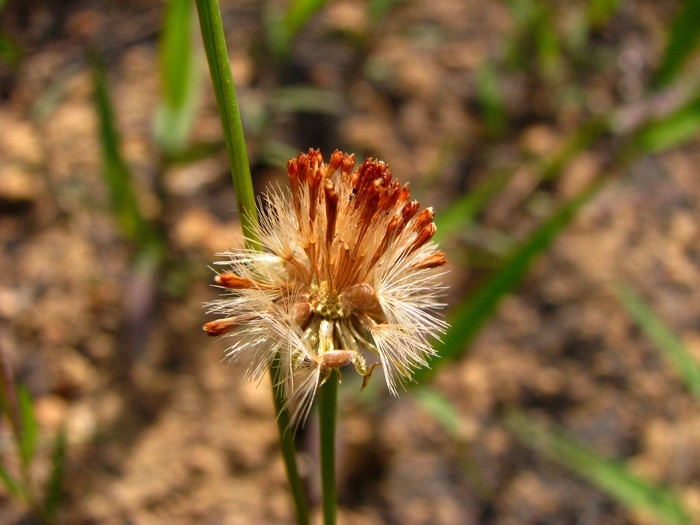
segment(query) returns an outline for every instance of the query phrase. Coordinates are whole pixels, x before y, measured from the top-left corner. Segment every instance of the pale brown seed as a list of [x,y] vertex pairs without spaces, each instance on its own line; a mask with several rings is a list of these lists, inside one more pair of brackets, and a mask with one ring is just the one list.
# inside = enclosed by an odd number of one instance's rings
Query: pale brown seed
[[346,350],[334,350],[325,353],[321,359],[321,370],[323,371],[331,369],[339,368],[348,364],[351,363],[355,355],[355,352]]
[[232,272],[228,272],[220,274],[215,277],[215,282],[220,285],[232,289],[276,289],[277,287],[241,277]]
[[359,310],[370,313],[381,313],[382,311],[374,290],[372,286],[366,283],[354,285],[346,289],[341,295],[341,299],[353,310]]
[[313,310],[308,301],[302,301],[293,306],[292,319],[299,327],[301,327],[303,330],[311,317]]
[[417,262],[412,268],[417,270],[434,268],[442,266],[447,263],[445,255],[443,252],[437,252],[432,254]]
[[224,318],[206,323],[203,327],[204,331],[206,331],[209,336],[217,336],[222,335],[228,332],[236,327],[238,322],[237,318]]

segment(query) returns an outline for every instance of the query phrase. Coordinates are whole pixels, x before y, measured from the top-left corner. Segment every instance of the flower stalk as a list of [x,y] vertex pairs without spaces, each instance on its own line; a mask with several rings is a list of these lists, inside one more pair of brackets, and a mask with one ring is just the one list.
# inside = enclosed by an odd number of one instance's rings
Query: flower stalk
[[318,403],[320,422],[320,454],[323,510],[324,525],[336,525],[336,506],[335,457],[335,448],[337,405],[338,373],[334,371],[324,384],[319,388]]
[[[242,228],[248,249],[252,250],[259,249],[258,236],[258,221],[253,188],[241,119],[236,97],[218,0],[196,0],[197,8],[203,40],[222,125],[224,136]],[[273,361],[268,365],[272,383],[273,397],[282,453],[295,506],[297,525],[309,525],[309,510],[302,481],[297,467],[293,434],[289,431],[290,419],[286,403],[287,396],[283,383],[280,378],[279,365]]]

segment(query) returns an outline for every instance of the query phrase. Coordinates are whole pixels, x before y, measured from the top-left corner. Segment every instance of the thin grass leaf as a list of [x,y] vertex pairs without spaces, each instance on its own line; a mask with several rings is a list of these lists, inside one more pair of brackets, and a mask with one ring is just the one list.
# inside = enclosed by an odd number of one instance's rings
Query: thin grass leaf
[[272,99],[271,104],[276,111],[283,112],[303,112],[333,115],[341,115],[343,108],[343,99],[339,93],[331,90],[315,88],[310,86],[292,86],[278,89]]
[[611,119],[607,116],[592,118],[574,131],[557,150],[553,157],[543,163],[540,173],[540,178],[545,181],[553,179],[561,173],[566,166],[580,153],[589,148],[606,133],[610,130],[611,124]]
[[292,41],[308,20],[326,4],[328,0],[292,0],[286,11],[282,12],[271,2],[267,2],[264,17],[267,43],[273,57],[279,61],[283,62],[290,56]]
[[700,402],[700,366],[690,354],[678,337],[659,319],[651,308],[633,288],[627,284],[622,283],[618,291],[620,300],[646,336],[654,342],[671,364],[678,372],[688,389],[695,398]]
[[8,68],[16,68],[19,64],[22,54],[22,50],[16,41],[12,38],[3,33],[0,33],[0,63],[4,63]]
[[498,172],[490,175],[476,186],[472,191],[452,204],[446,209],[437,214],[435,221],[437,230],[433,240],[440,242],[466,226],[481,212],[494,196],[498,194],[512,177],[512,173]]
[[695,49],[700,39],[700,0],[686,0],[679,11],[670,27],[668,44],[666,48],[662,62],[657,72],[654,83],[657,88],[669,85],[676,77],[681,68]]
[[559,36],[556,30],[553,17],[549,10],[543,7],[541,16],[535,29],[534,35],[540,69],[544,78],[549,81],[557,82],[561,80],[563,76],[564,65]]
[[59,432],[53,447],[51,462],[51,473],[47,484],[44,498],[43,509],[45,515],[49,523],[54,523],[56,519],[56,514],[62,500],[62,482],[66,453],[67,437],[65,428],[62,428]]
[[95,85],[95,99],[99,118],[100,134],[103,162],[103,175],[109,189],[112,204],[112,208],[123,236],[130,240],[145,244],[150,236],[146,222],[140,213],[132,182],[132,176],[127,164],[120,151],[120,138],[116,125],[111,100],[108,89],[103,66],[99,58],[95,56],[93,60],[93,74]]
[[283,18],[283,22],[287,38],[291,40],[301,29],[312,16],[325,6],[328,0],[292,0]]
[[476,78],[477,96],[481,110],[487,134],[492,137],[498,137],[502,135],[506,128],[507,124],[507,120],[505,107],[499,84],[499,77],[493,65],[489,62],[483,62],[476,71]]
[[0,463],[0,478],[10,494],[17,497],[24,497],[24,494],[20,486],[7,471],[2,463]]
[[623,0],[591,0],[588,5],[587,14],[588,24],[592,27],[600,27],[606,24],[609,20],[618,10]]
[[261,150],[260,155],[261,160],[266,164],[277,167],[283,170],[286,170],[286,166],[289,159],[298,155],[298,148],[282,142],[270,140],[266,142]]
[[461,417],[450,401],[433,389],[423,387],[419,387],[413,390],[414,399],[427,411],[453,436],[459,436]]
[[700,133],[700,95],[680,109],[668,116],[657,121],[649,123],[641,129],[637,136],[636,144],[643,150],[650,153],[659,153],[682,144],[697,137]]
[[401,0],[369,0],[367,3],[367,13],[370,19],[376,23],[382,20]]
[[169,155],[177,154],[186,148],[194,120],[201,83],[201,69],[194,55],[193,0],[170,0],[167,7],[160,45],[160,76],[162,99],[156,115],[154,131],[157,143]]
[[423,387],[418,387],[412,390],[414,398],[421,407],[432,415],[437,422],[442,426],[452,439],[454,445],[458,451],[460,464],[475,490],[482,499],[487,500],[494,498],[494,492],[478,465],[474,452],[465,438],[461,415],[452,403],[445,397],[434,389]]
[[529,446],[567,467],[588,480],[604,492],[636,511],[656,517],[660,522],[670,525],[685,525],[691,523],[691,517],[676,494],[666,487],[652,485],[632,474],[623,462],[605,458],[565,436],[561,431],[536,423],[520,412],[513,412],[506,415],[505,422],[507,428]]
[[502,299],[516,288],[528,272],[536,258],[549,248],[558,236],[572,221],[581,207],[591,199],[600,189],[601,184],[594,184],[564,205],[548,219],[533,231],[527,240],[520,245],[505,262],[502,268],[484,282],[474,293],[469,296],[458,306],[449,319],[451,326],[442,339],[444,344],[438,346],[439,359],[432,360],[433,369],[424,368],[417,370],[414,375],[415,380],[420,383],[438,367],[443,365],[462,355],[471,341],[494,312]]
[[32,400],[28,390],[23,386],[19,386],[17,393],[18,402],[21,421],[21,430],[18,443],[19,445],[22,464],[27,468],[33,459],[36,448],[37,434],[37,424],[34,412]]
[[17,395],[17,388],[14,378],[4,354],[0,347],[0,420],[3,413],[5,414],[10,422],[14,434],[18,438],[22,426]]

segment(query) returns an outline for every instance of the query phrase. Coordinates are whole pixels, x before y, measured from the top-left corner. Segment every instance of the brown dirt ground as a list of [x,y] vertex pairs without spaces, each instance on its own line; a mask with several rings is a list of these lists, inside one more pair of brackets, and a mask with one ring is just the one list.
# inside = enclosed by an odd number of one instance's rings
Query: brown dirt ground
[[[64,421],[70,437],[61,524],[150,525],[291,523],[292,517],[267,384],[250,385],[222,362],[222,346],[204,337],[202,303],[215,297],[208,265],[216,253],[240,243],[225,155],[221,153],[187,165],[164,168],[152,140],[153,109],[158,100],[157,33],[162,13],[161,2],[11,3],[4,23],[26,49],[17,71],[0,74],[0,345],[17,376],[33,393],[42,436],[38,478],[46,477],[48,443]],[[695,142],[679,151],[638,160],[614,179],[538,263],[519,291],[508,297],[463,360],[441,369],[435,383],[462,414],[461,440],[451,437],[407,394],[394,400],[381,387],[357,396],[358,384],[347,380],[341,395],[339,478],[341,524],[646,524],[650,520],[633,514],[567,470],[524,447],[502,427],[501,414],[509,407],[521,407],[534,417],[558,423],[596,451],[628,459],[636,473],[676,488],[689,508],[700,514],[700,412],[676,375],[615,299],[615,285],[622,278],[632,283],[700,360],[700,182],[696,174],[700,153]],[[280,171],[261,162],[265,141],[273,137],[301,149],[319,145],[327,155],[335,146],[384,159],[401,181],[409,181],[421,202],[441,210],[459,193],[499,167],[524,166],[479,221],[481,229],[445,243],[450,261],[451,305],[484,273],[464,257],[497,249],[504,231],[511,241],[523,238],[542,217],[608,167],[610,143],[581,154],[555,182],[537,188],[526,159],[550,153],[588,114],[641,99],[645,82],[663,47],[662,30],[674,9],[654,2],[629,2],[591,47],[612,57],[600,72],[568,79],[582,92],[583,102],[573,108],[521,73],[505,72],[504,92],[512,123],[505,140],[490,142],[481,128],[475,101],[475,70],[485,57],[500,58],[513,21],[501,2],[418,0],[402,3],[379,27],[371,27],[358,0],[337,0],[316,17],[296,44],[292,67],[277,72],[260,52],[261,13],[256,1],[223,2],[234,74],[245,118],[266,103],[277,86],[305,83],[337,91],[344,102],[337,115],[275,113],[264,132],[249,132],[256,188],[283,178]],[[170,253],[165,270],[151,278],[132,269],[132,251],[115,227],[103,181],[91,75],[85,52],[87,44],[99,46],[106,58],[124,154],[134,173],[144,213],[161,218]],[[205,82],[194,133],[195,141],[221,140],[211,85]],[[312,424],[298,435],[301,464],[315,502],[319,501]],[[0,488],[0,523],[27,523],[23,510]],[[560,11],[574,17],[576,6],[565,4]],[[0,429],[0,443],[8,442],[7,425]]]

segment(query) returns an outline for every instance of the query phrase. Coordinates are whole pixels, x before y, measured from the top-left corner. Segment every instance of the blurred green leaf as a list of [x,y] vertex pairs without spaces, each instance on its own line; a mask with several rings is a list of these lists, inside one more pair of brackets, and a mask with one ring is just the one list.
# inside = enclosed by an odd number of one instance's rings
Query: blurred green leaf
[[12,495],[19,497],[23,496],[22,490],[17,482],[10,475],[7,471],[2,463],[0,463],[0,478],[7,489]]
[[291,145],[277,141],[270,140],[265,143],[260,153],[261,159],[263,162],[269,165],[278,167],[285,170],[288,160],[298,155],[299,150]]
[[450,401],[436,391],[429,388],[419,387],[413,390],[414,397],[418,403],[434,417],[452,436],[459,436],[460,422],[461,417]]
[[644,150],[650,153],[658,153],[682,144],[697,137],[700,132],[700,97],[697,97],[680,109],[666,117],[643,126],[637,136],[637,144]]
[[477,96],[483,117],[483,119],[487,134],[492,137],[500,137],[506,129],[507,125],[507,119],[506,112],[501,93],[498,75],[493,65],[489,62],[483,62],[476,71],[476,76]]
[[116,125],[102,63],[98,57],[93,56],[93,74],[95,85],[95,98],[98,113],[103,162],[103,175],[109,189],[113,211],[122,234],[125,238],[137,242],[139,246],[150,251],[159,245],[159,239],[148,223],[141,214],[133,187],[131,172],[120,151],[120,138]]
[[268,47],[275,58],[284,61],[291,52],[291,43],[296,35],[314,14],[324,7],[328,0],[291,0],[286,10],[282,12],[273,2],[267,2],[264,17]]
[[604,134],[610,130],[611,124],[611,119],[607,116],[595,117],[584,123],[580,126],[568,137],[550,160],[544,161],[540,169],[540,178],[546,181],[554,178],[560,174],[567,165],[580,153],[592,146],[594,142],[601,138]]
[[689,391],[700,401],[700,367],[675,334],[660,320],[649,306],[633,288],[627,284],[622,284],[619,289],[619,297],[622,303],[646,336],[654,342],[679,373]]
[[434,237],[435,242],[441,242],[473,221],[476,216],[480,213],[491,200],[495,196],[501,191],[512,177],[512,173],[498,172],[491,174],[467,194],[436,215],[436,221],[437,231]]
[[21,49],[15,40],[3,33],[0,33],[0,62],[3,62],[7,66],[11,68],[16,67],[19,63],[22,53]]
[[275,93],[272,99],[271,104],[276,111],[283,112],[303,112],[336,115],[341,114],[344,106],[342,96],[338,92],[330,90],[317,88],[309,86],[292,86],[278,89]]
[[691,523],[691,517],[675,493],[666,487],[652,485],[632,474],[623,462],[605,458],[575,442],[560,431],[532,421],[525,414],[515,411],[508,414],[505,419],[506,427],[528,445],[569,468],[589,481],[603,491],[632,509],[653,515],[662,522],[671,525],[682,525]]
[[33,459],[36,448],[37,432],[37,423],[35,418],[32,400],[28,390],[23,386],[20,385],[17,392],[17,396],[21,421],[21,430],[19,438],[20,454],[23,466],[28,467]]
[[4,413],[10,422],[15,435],[19,434],[21,427],[21,420],[19,412],[19,408],[17,398],[17,389],[14,378],[1,347],[0,349],[0,419]]
[[700,35],[700,0],[686,0],[671,25],[669,32],[669,39],[661,65],[656,75],[654,83],[657,88],[667,86],[674,80],[682,66],[694,50],[698,43]]
[[517,25],[512,32],[511,42],[509,46],[509,62],[516,67],[527,67],[536,65],[544,79],[548,81],[559,81],[563,74],[563,62],[561,50],[560,39],[556,29],[550,3],[540,0],[509,0],[508,6]]
[[283,18],[283,22],[288,38],[293,38],[308,20],[326,4],[328,0],[292,0]]
[[367,4],[367,12],[371,20],[378,22],[384,18],[392,8],[396,6],[401,0],[369,0]]
[[202,72],[194,55],[193,0],[170,0],[166,12],[164,25],[160,43],[160,75],[162,99],[156,115],[154,132],[157,143],[169,155],[177,154],[186,148],[195,115],[201,82]]
[[53,451],[51,461],[51,473],[46,488],[44,499],[44,513],[49,523],[54,523],[56,518],[56,514],[62,499],[62,480],[64,468],[66,452],[67,438],[65,428],[62,428],[59,432],[53,447]]
[[588,24],[592,27],[601,27],[617,12],[623,0],[591,0],[588,5],[587,14]]
[[559,82],[562,78],[563,74],[563,60],[560,43],[560,39],[555,27],[553,17],[549,11],[543,7],[542,12],[534,31],[538,59],[540,69],[544,78],[549,81]]
[[568,202],[531,233],[528,239],[517,248],[505,262],[502,268],[490,277],[458,306],[449,318],[451,326],[442,339],[443,344],[436,346],[440,357],[432,361],[433,369],[423,368],[416,371],[414,378],[419,383],[436,368],[442,366],[463,354],[471,341],[494,312],[500,301],[520,283],[529,270],[536,257],[548,249],[564,228],[570,224],[582,206],[590,200],[600,189],[601,184],[594,184]]

